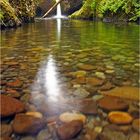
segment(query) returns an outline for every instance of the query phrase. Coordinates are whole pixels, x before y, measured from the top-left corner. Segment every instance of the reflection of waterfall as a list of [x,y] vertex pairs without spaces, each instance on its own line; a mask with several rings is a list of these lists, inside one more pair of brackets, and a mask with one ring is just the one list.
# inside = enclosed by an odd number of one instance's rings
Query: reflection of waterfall
[[57,41],[60,41],[61,37],[61,19],[58,18],[57,21]]
[[[32,86],[32,96],[38,98],[39,95],[39,99],[41,94],[41,97],[43,93],[44,99],[46,98],[48,101],[48,99],[52,101],[58,101],[58,98],[60,98],[62,93],[62,91],[59,85],[59,81],[60,82],[58,78],[58,74],[56,65],[55,60],[54,60],[52,55],[50,55],[49,54],[48,59],[46,63],[45,60],[41,67],[39,71],[38,72],[36,79],[33,85]],[[38,104],[37,101],[36,103]]]
[[58,77],[57,73],[58,74],[56,70],[56,66],[52,56],[51,54],[48,58],[48,61],[46,66],[45,67],[45,83],[46,93],[51,100],[57,100],[60,93],[60,89],[59,84]]

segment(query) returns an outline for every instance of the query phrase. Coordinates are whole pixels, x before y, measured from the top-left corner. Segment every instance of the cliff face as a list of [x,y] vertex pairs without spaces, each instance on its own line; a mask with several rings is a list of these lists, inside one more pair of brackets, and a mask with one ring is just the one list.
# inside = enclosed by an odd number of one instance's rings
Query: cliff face
[[80,10],[77,11],[70,16],[72,18],[80,18],[84,19],[86,18],[99,19],[99,18],[106,22],[110,22],[121,21],[125,22],[132,21],[136,21],[138,20],[140,16],[140,12],[139,9],[140,5],[138,0],[104,0],[84,0],[83,5]]
[[1,5],[0,17],[2,22],[1,23],[1,28],[12,27],[16,27],[22,24],[23,23],[32,21],[35,15],[35,9],[38,2],[37,0],[9,0],[10,1],[6,0],[1,0],[0,7]]

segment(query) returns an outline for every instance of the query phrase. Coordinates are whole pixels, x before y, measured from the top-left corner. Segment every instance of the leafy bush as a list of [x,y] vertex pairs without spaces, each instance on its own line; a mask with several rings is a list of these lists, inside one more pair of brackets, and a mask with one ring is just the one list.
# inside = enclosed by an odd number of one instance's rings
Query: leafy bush
[[[121,18],[127,18],[129,21],[134,20],[134,21],[138,19],[139,16],[140,18],[140,5],[139,0],[85,0],[83,4],[83,7],[78,11],[73,14],[72,17],[80,17],[86,15],[86,11],[87,11],[90,13],[93,13],[92,16],[96,16],[102,18],[108,15],[112,15],[112,18],[114,15],[118,15],[118,19],[120,15]],[[90,11],[93,11],[91,12],[89,12],[90,9]],[[89,9],[88,11],[87,9],[88,9]]]

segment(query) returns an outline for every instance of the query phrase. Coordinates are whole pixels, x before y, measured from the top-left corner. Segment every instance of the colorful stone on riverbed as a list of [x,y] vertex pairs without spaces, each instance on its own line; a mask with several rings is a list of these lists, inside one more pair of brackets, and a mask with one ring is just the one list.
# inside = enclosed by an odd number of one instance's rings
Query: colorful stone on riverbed
[[62,114],[59,116],[59,119],[63,122],[67,123],[75,120],[82,121],[84,124],[86,121],[86,116],[82,114],[76,113],[66,112]]
[[20,101],[14,98],[3,95],[0,95],[1,102],[0,106],[1,110],[0,113],[1,117],[6,117],[14,115],[17,113],[23,112],[25,109],[25,105]]
[[14,119],[13,124],[13,129],[15,133],[20,134],[35,134],[41,130],[41,129],[45,127],[45,121],[42,119],[28,115],[24,114],[17,114]]
[[108,118],[111,123],[118,124],[130,124],[131,123],[133,119],[130,114],[126,113],[127,112],[113,111],[115,112],[111,112],[108,114]]
[[81,64],[83,65],[79,65],[78,68],[82,70],[88,71],[96,69],[96,67],[92,65],[88,64]]
[[83,127],[83,123],[80,121],[73,121],[66,123],[57,128],[57,132],[60,139],[63,140],[68,140],[74,137],[81,131]]
[[100,107],[105,110],[108,111],[123,110],[129,109],[128,108],[128,104],[121,99],[114,97],[105,96],[105,97],[99,100],[98,103],[99,107]]
[[38,118],[42,118],[44,116],[39,112],[26,112],[26,115],[32,116]]
[[100,91],[100,93],[105,95],[118,97],[127,99],[136,100],[136,101],[140,100],[139,95],[139,88],[138,87],[124,86],[122,87],[117,87],[111,90],[107,91]]

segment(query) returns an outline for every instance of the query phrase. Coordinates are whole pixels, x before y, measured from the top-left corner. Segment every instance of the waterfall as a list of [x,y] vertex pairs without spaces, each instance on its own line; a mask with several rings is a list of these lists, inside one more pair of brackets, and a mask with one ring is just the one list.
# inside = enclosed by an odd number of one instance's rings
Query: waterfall
[[[61,18],[62,16],[61,11],[61,7],[60,2],[57,6],[57,11],[56,16],[57,18]],[[57,3],[59,0],[56,0]]]
[[[55,16],[59,17],[63,16],[61,14],[61,7],[60,2],[57,6],[57,15]],[[57,1],[59,0],[55,0]]]

